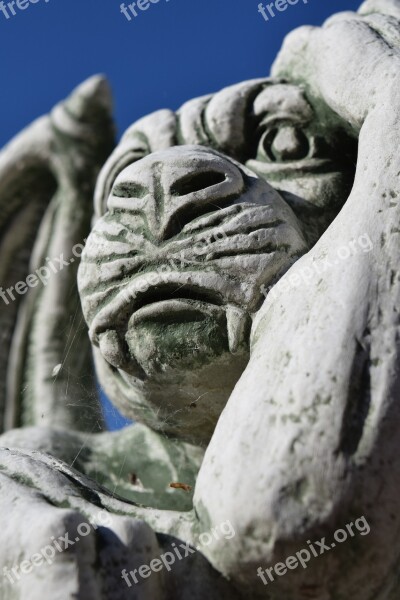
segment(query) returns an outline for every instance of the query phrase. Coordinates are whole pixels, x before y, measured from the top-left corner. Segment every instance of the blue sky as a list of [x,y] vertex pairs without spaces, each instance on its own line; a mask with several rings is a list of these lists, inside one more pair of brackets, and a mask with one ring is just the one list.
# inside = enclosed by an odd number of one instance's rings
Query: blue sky
[[307,5],[301,0],[266,23],[258,11],[259,0],[161,0],[129,22],[120,12],[120,0],[47,0],[39,0],[7,20],[0,11],[0,71],[1,91],[0,146],[36,117],[46,112],[84,79],[96,73],[105,73],[111,82],[115,97],[117,122],[120,132],[141,115],[163,107],[176,108],[187,99],[213,91],[240,80],[267,75],[285,34],[295,27],[304,24],[319,24],[333,12],[356,8],[361,2],[354,0],[309,0]]
[[[56,102],[68,95],[75,86],[95,73],[104,73],[111,83],[115,100],[115,113],[119,134],[136,119],[159,108],[177,108],[188,99],[211,92],[244,79],[266,76],[285,35],[295,27],[306,24],[321,24],[330,14],[343,10],[356,10],[361,0],[308,0],[307,5],[303,0],[266,22],[258,11],[259,0],[161,0],[130,21],[120,12],[120,0],[38,0],[8,19],[0,11],[0,79],[1,83],[0,106],[0,147],[36,117],[49,111]],[[120,425],[113,408],[107,407],[108,424],[113,428]]]

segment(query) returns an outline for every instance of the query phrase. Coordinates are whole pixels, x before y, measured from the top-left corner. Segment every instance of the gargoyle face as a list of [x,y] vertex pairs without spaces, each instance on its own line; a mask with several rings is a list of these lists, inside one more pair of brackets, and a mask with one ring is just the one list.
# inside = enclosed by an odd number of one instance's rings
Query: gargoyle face
[[190,102],[176,115],[164,110],[136,124],[126,134],[100,176],[97,197],[98,217],[87,243],[79,273],[79,285],[85,317],[89,326],[101,382],[116,405],[127,415],[170,433],[200,443],[207,443],[229,395],[248,361],[251,321],[264,299],[264,290],[278,279],[308,248],[311,241],[321,233],[348,192],[350,166],[336,162],[340,132],[318,129],[314,114],[299,88],[263,81],[245,83],[209,98]]

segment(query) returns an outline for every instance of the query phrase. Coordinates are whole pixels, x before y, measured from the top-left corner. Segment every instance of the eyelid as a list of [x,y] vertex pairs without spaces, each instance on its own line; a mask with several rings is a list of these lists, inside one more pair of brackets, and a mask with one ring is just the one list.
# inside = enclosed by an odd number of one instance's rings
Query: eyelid
[[295,115],[288,113],[281,113],[281,114],[270,116],[268,116],[261,120],[256,129],[262,134],[269,129],[279,128],[283,126],[292,126],[301,128],[307,126],[308,122],[303,119],[300,119]]

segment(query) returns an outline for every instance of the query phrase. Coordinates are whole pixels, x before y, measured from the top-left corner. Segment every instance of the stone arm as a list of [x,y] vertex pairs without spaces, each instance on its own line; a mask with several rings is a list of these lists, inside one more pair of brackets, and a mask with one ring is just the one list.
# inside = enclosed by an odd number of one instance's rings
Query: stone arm
[[[400,134],[400,2],[396,0],[364,2],[358,14],[346,13],[333,17],[321,29],[303,28],[289,36],[275,64],[272,74],[305,85],[310,101],[327,118],[340,120],[359,133],[359,149],[354,187],[340,214],[312,250],[292,267],[267,298],[253,326],[251,358],[220,419],[201,468],[195,494],[195,507],[201,522],[208,526],[229,518],[238,535],[208,558],[214,565],[244,587],[254,580],[258,567],[267,568],[308,546],[307,541],[320,540],[363,514],[371,525],[371,533],[366,539],[351,540],[324,558],[316,559],[304,570],[300,568],[289,572],[273,584],[276,597],[297,598],[311,586],[315,598],[340,597],[358,600],[399,597],[400,531],[398,500],[400,486],[399,323],[400,279],[399,275],[400,161],[398,153]],[[358,252],[343,261],[337,251],[366,234],[372,242],[370,252]],[[303,273],[312,274],[307,285],[301,282]],[[387,528],[387,514],[393,515],[392,528]],[[260,581],[260,597],[266,590]]]
[[27,599],[38,600],[45,598],[95,600],[201,600],[240,600],[238,594],[218,572],[212,569],[200,551],[195,551],[198,541],[193,536],[194,516],[190,513],[157,510],[138,506],[112,494],[65,463],[47,454],[19,449],[0,448],[0,521],[1,535],[0,558],[0,595],[3,600]]

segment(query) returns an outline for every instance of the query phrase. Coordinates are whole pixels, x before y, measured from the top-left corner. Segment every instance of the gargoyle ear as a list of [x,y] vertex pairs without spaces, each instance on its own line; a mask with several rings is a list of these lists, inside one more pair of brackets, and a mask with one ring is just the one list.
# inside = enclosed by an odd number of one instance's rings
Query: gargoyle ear
[[0,152],[0,240],[1,266],[0,330],[3,336],[0,351],[0,430],[26,424],[34,425],[71,426],[77,429],[93,429],[94,417],[99,418],[89,340],[81,312],[76,280],[80,248],[89,232],[93,209],[93,191],[98,172],[114,146],[114,129],[111,116],[111,98],[108,85],[102,77],[93,77],[78,87],[66,101],[56,106],[50,115],[38,119]]
[[252,111],[252,103],[260,92],[271,83],[271,79],[256,79],[237,84],[224,89],[212,97],[205,110],[204,119],[209,133],[215,146],[221,151],[238,160],[242,160],[246,156],[250,130],[249,123],[249,117]]
[[248,157],[248,148],[249,140],[252,136],[250,132],[249,121],[249,116],[252,112],[252,103],[258,94],[272,82],[268,79],[258,79],[247,81],[228,87],[213,95],[209,95],[193,99],[185,103],[177,112],[178,120],[178,144],[193,145],[202,145],[217,149],[240,161]]

